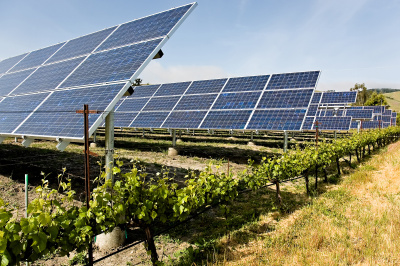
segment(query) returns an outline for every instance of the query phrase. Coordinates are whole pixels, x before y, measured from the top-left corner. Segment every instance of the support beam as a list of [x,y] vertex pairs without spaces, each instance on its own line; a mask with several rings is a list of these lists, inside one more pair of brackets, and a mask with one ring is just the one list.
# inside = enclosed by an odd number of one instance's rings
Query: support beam
[[109,112],[109,113],[106,118],[105,137],[105,154],[106,176],[106,180],[112,180],[114,183],[112,168],[113,170],[114,164],[114,109]]
[[251,131],[251,142],[253,142],[253,131]]
[[288,133],[285,129],[284,134],[284,146],[283,148],[284,152],[287,152],[288,144]]
[[0,143],[2,143],[5,139],[7,137],[0,136]]
[[57,145],[56,148],[61,151],[64,151],[69,144],[71,142],[63,140],[59,140]]
[[175,149],[176,145],[176,129],[172,129],[171,131],[172,139],[172,147],[174,147]]
[[334,131],[334,138],[336,141],[337,137],[337,131]]
[[31,138],[23,137],[22,145],[25,147],[29,147],[32,143],[34,140],[35,139]]

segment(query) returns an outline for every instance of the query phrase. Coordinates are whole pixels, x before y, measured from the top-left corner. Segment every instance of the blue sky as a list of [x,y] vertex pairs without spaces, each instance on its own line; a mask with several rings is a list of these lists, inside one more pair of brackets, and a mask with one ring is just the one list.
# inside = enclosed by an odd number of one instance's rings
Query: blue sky
[[[163,48],[165,56],[161,59],[152,61],[140,76],[144,82],[154,83],[173,82],[214,78],[316,70],[322,71],[318,86],[318,90],[347,90],[356,83],[365,83],[368,88],[387,87],[400,89],[400,1],[394,0],[379,1],[375,0],[262,0],[199,0],[197,7],[166,44]],[[155,13],[191,2],[192,1],[148,0],[116,0],[112,1],[98,0],[16,0],[12,1],[0,0],[0,60],[9,57],[64,41],[111,26]]]

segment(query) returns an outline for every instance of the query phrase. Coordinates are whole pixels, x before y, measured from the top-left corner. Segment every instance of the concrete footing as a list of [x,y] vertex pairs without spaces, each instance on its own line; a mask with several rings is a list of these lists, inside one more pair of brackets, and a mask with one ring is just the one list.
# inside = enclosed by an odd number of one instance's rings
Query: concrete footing
[[172,147],[171,146],[168,150],[168,156],[172,156],[170,157],[177,156],[178,154],[178,150],[176,148]]
[[254,142],[250,141],[249,141],[247,145],[250,146],[256,146]]
[[123,245],[125,240],[125,231],[121,230],[121,228],[117,227],[111,232],[106,234],[104,234],[104,233],[97,236],[96,235],[95,245],[101,250],[105,250],[103,251],[114,249],[119,247]]
[[96,148],[97,146],[98,145],[94,142],[93,142],[91,143],[90,144],[90,148]]
[[183,142],[182,139],[178,139],[177,138],[176,143],[182,143]]

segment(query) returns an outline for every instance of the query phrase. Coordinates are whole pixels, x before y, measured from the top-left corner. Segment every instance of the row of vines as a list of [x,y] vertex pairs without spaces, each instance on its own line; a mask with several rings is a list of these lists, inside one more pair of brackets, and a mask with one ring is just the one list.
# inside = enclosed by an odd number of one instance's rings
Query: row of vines
[[28,205],[28,218],[15,219],[12,214],[13,210],[0,198],[0,245],[1,265],[13,265],[23,261],[34,261],[50,253],[56,253],[62,256],[67,255],[72,251],[82,252],[87,249],[95,235],[105,232],[111,232],[115,227],[130,223],[140,227],[145,231],[147,239],[147,247],[151,252],[151,257],[154,265],[158,259],[151,229],[154,224],[169,224],[187,219],[190,215],[212,204],[219,204],[224,206],[236,198],[241,190],[248,189],[256,190],[273,182],[276,186],[278,205],[280,202],[279,185],[281,181],[298,176],[305,176],[308,193],[308,175],[313,172],[336,163],[340,175],[339,159],[353,155],[359,160],[368,152],[396,140],[400,134],[400,127],[391,127],[383,130],[375,130],[353,135],[349,138],[336,140],[292,149],[280,157],[266,158],[256,164],[251,162],[244,172],[236,176],[231,173],[215,171],[211,165],[198,174],[192,173],[188,175],[185,186],[179,186],[164,175],[149,181],[145,173],[134,167],[130,172],[122,174],[120,171],[121,163],[117,162],[118,167],[113,168],[113,173],[121,177],[113,184],[109,181],[105,181],[95,189],[91,195],[90,207],[73,205],[74,192],[70,187],[70,182],[60,180],[58,190],[50,189],[46,181],[36,189],[39,196]]

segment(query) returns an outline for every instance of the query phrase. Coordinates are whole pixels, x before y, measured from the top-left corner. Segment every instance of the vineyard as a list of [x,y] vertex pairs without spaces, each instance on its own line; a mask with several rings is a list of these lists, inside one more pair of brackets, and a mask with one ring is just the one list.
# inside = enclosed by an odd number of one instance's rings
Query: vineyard
[[[29,203],[27,218],[13,217],[14,209],[0,199],[0,252],[2,256],[1,265],[13,265],[26,261],[33,262],[49,254],[68,255],[71,251],[81,252],[88,249],[96,235],[105,232],[110,232],[117,226],[123,228],[128,224],[139,227],[145,232],[147,249],[153,264],[158,262],[157,248],[154,242],[154,228],[186,221],[212,207],[219,206],[225,217],[229,217],[231,205],[240,194],[246,191],[256,191],[273,184],[275,190],[275,199],[273,203],[278,210],[284,205],[285,199],[279,190],[282,183],[295,178],[304,178],[306,192],[310,194],[314,190],[310,186],[310,179],[314,177],[318,181],[318,172],[327,181],[326,168],[336,169],[338,176],[341,172],[340,161],[352,166],[351,158],[361,161],[366,155],[397,140],[400,132],[399,128],[391,127],[386,129],[363,132],[345,138],[320,141],[317,146],[311,142],[305,142],[301,145],[293,146],[287,153],[261,157],[258,161],[250,160],[246,168],[236,172],[220,168],[218,164],[210,164],[202,171],[191,170],[185,177],[183,182],[176,182],[166,170],[150,176],[144,169],[135,166],[128,171],[121,159],[113,169],[113,173],[118,177],[114,184],[100,176],[95,181],[97,185],[91,195],[90,208],[73,203],[77,194],[71,187],[71,181],[60,173],[58,188],[54,188],[45,180],[36,189],[38,197]],[[318,182],[312,183],[317,187]]]

